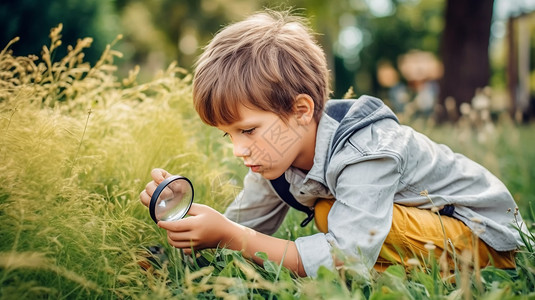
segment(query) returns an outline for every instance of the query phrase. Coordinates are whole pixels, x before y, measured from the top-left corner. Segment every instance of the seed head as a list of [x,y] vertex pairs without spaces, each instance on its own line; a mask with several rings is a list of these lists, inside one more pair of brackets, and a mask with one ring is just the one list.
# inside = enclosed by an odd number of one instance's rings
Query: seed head
[[420,264],[419,260],[415,258],[411,258],[407,260],[407,264],[411,266],[419,266]]
[[436,247],[432,241],[428,241],[424,246],[428,251],[432,251],[436,249]]

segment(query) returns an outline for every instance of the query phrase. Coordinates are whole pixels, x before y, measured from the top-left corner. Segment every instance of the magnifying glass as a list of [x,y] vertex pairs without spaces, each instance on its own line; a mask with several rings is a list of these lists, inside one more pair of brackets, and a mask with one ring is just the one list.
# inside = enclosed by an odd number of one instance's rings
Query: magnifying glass
[[193,202],[194,196],[194,190],[191,181],[185,177],[176,175],[167,178],[158,185],[151,198],[149,207],[150,215],[154,222],[158,224],[158,221],[172,221],[181,219],[187,214]]

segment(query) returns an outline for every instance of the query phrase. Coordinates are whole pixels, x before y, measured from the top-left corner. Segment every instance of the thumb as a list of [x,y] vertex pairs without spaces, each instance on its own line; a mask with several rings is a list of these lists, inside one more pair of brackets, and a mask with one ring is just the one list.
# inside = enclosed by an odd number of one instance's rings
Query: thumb
[[187,214],[189,216],[196,216],[201,214],[206,213],[209,211],[215,211],[215,210],[208,206],[203,204],[193,203],[192,204]]
[[[178,230],[178,228],[189,222],[183,222],[186,220],[182,219],[178,219],[180,220],[175,220],[167,221],[159,220],[157,224],[158,226],[159,227],[168,230]],[[202,214],[203,210],[203,207],[208,207],[205,205],[197,204],[193,203],[188,211],[187,215],[190,216],[196,216]]]
[[166,230],[176,230],[176,224],[173,224],[177,222],[176,220],[174,221],[158,221],[157,226]]

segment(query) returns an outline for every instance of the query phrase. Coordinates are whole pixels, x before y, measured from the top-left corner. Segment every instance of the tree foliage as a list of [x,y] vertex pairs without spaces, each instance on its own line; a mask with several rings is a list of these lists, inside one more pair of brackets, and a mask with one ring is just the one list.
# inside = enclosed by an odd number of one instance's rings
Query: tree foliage
[[[62,22],[63,26],[62,37],[63,43],[74,46],[79,38],[92,37],[94,42],[93,47],[87,49],[85,54],[90,62],[95,62],[105,48],[120,32],[119,24],[114,13],[113,1],[109,0],[53,0],[49,1],[35,0],[22,0],[18,1],[0,1],[0,43],[3,47],[12,39],[18,36],[20,40],[13,48],[19,55],[40,54],[42,45],[48,44],[48,32]],[[57,54],[66,55],[65,49]]]
[[[23,0],[0,2],[0,42],[4,45],[15,36],[20,36],[22,40],[13,47],[20,54],[39,54],[49,29],[60,23],[64,24],[63,43],[74,45],[79,37],[92,36],[95,44],[86,53],[91,63],[98,59],[98,53],[120,33],[125,37],[116,47],[125,55],[118,65],[123,74],[135,65],[143,65],[140,80],[148,79],[158,70],[176,60],[180,66],[190,70],[203,47],[220,28],[263,8],[284,9],[291,8],[308,18],[326,54],[333,77],[333,97],[342,97],[352,86],[356,95],[369,94],[385,97],[386,92],[377,79],[377,66],[387,62],[399,71],[398,57],[414,49],[427,51],[445,59],[447,69],[444,82],[454,82],[441,86],[445,90],[466,90],[462,96],[448,91],[448,95],[464,102],[471,100],[466,95],[475,93],[474,89],[483,85],[488,81],[488,58],[484,55],[466,61],[467,66],[453,70],[459,63],[454,60],[461,58],[456,52],[485,53],[484,48],[488,49],[488,40],[493,0],[464,1],[460,0],[341,0],[337,1],[301,0],[252,1],[248,0],[146,0],[89,0],[85,1],[69,0]],[[446,4],[465,3],[457,9],[457,14],[450,17],[446,14]],[[476,80],[478,84],[473,84],[470,78],[457,79],[475,73],[487,78]],[[477,18],[483,10],[471,7],[479,3],[485,4],[485,19]],[[470,36],[465,35],[478,27],[482,29]],[[456,25],[462,24],[456,32],[450,30]],[[458,46],[463,39],[467,48]]]

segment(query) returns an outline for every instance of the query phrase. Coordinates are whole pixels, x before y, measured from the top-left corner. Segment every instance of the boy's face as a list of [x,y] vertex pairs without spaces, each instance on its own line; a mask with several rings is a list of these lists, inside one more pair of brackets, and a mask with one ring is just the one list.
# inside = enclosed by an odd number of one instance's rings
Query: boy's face
[[241,106],[239,110],[240,116],[240,120],[228,125],[220,125],[216,127],[221,130],[230,137],[234,147],[234,155],[243,158],[244,164],[254,172],[259,173],[267,179],[274,179],[282,175],[291,165],[301,168],[312,164],[313,160],[313,155],[304,155],[304,152],[313,152],[315,140],[310,138],[311,135],[309,127],[299,125],[297,120],[291,116],[286,123],[275,113]]

